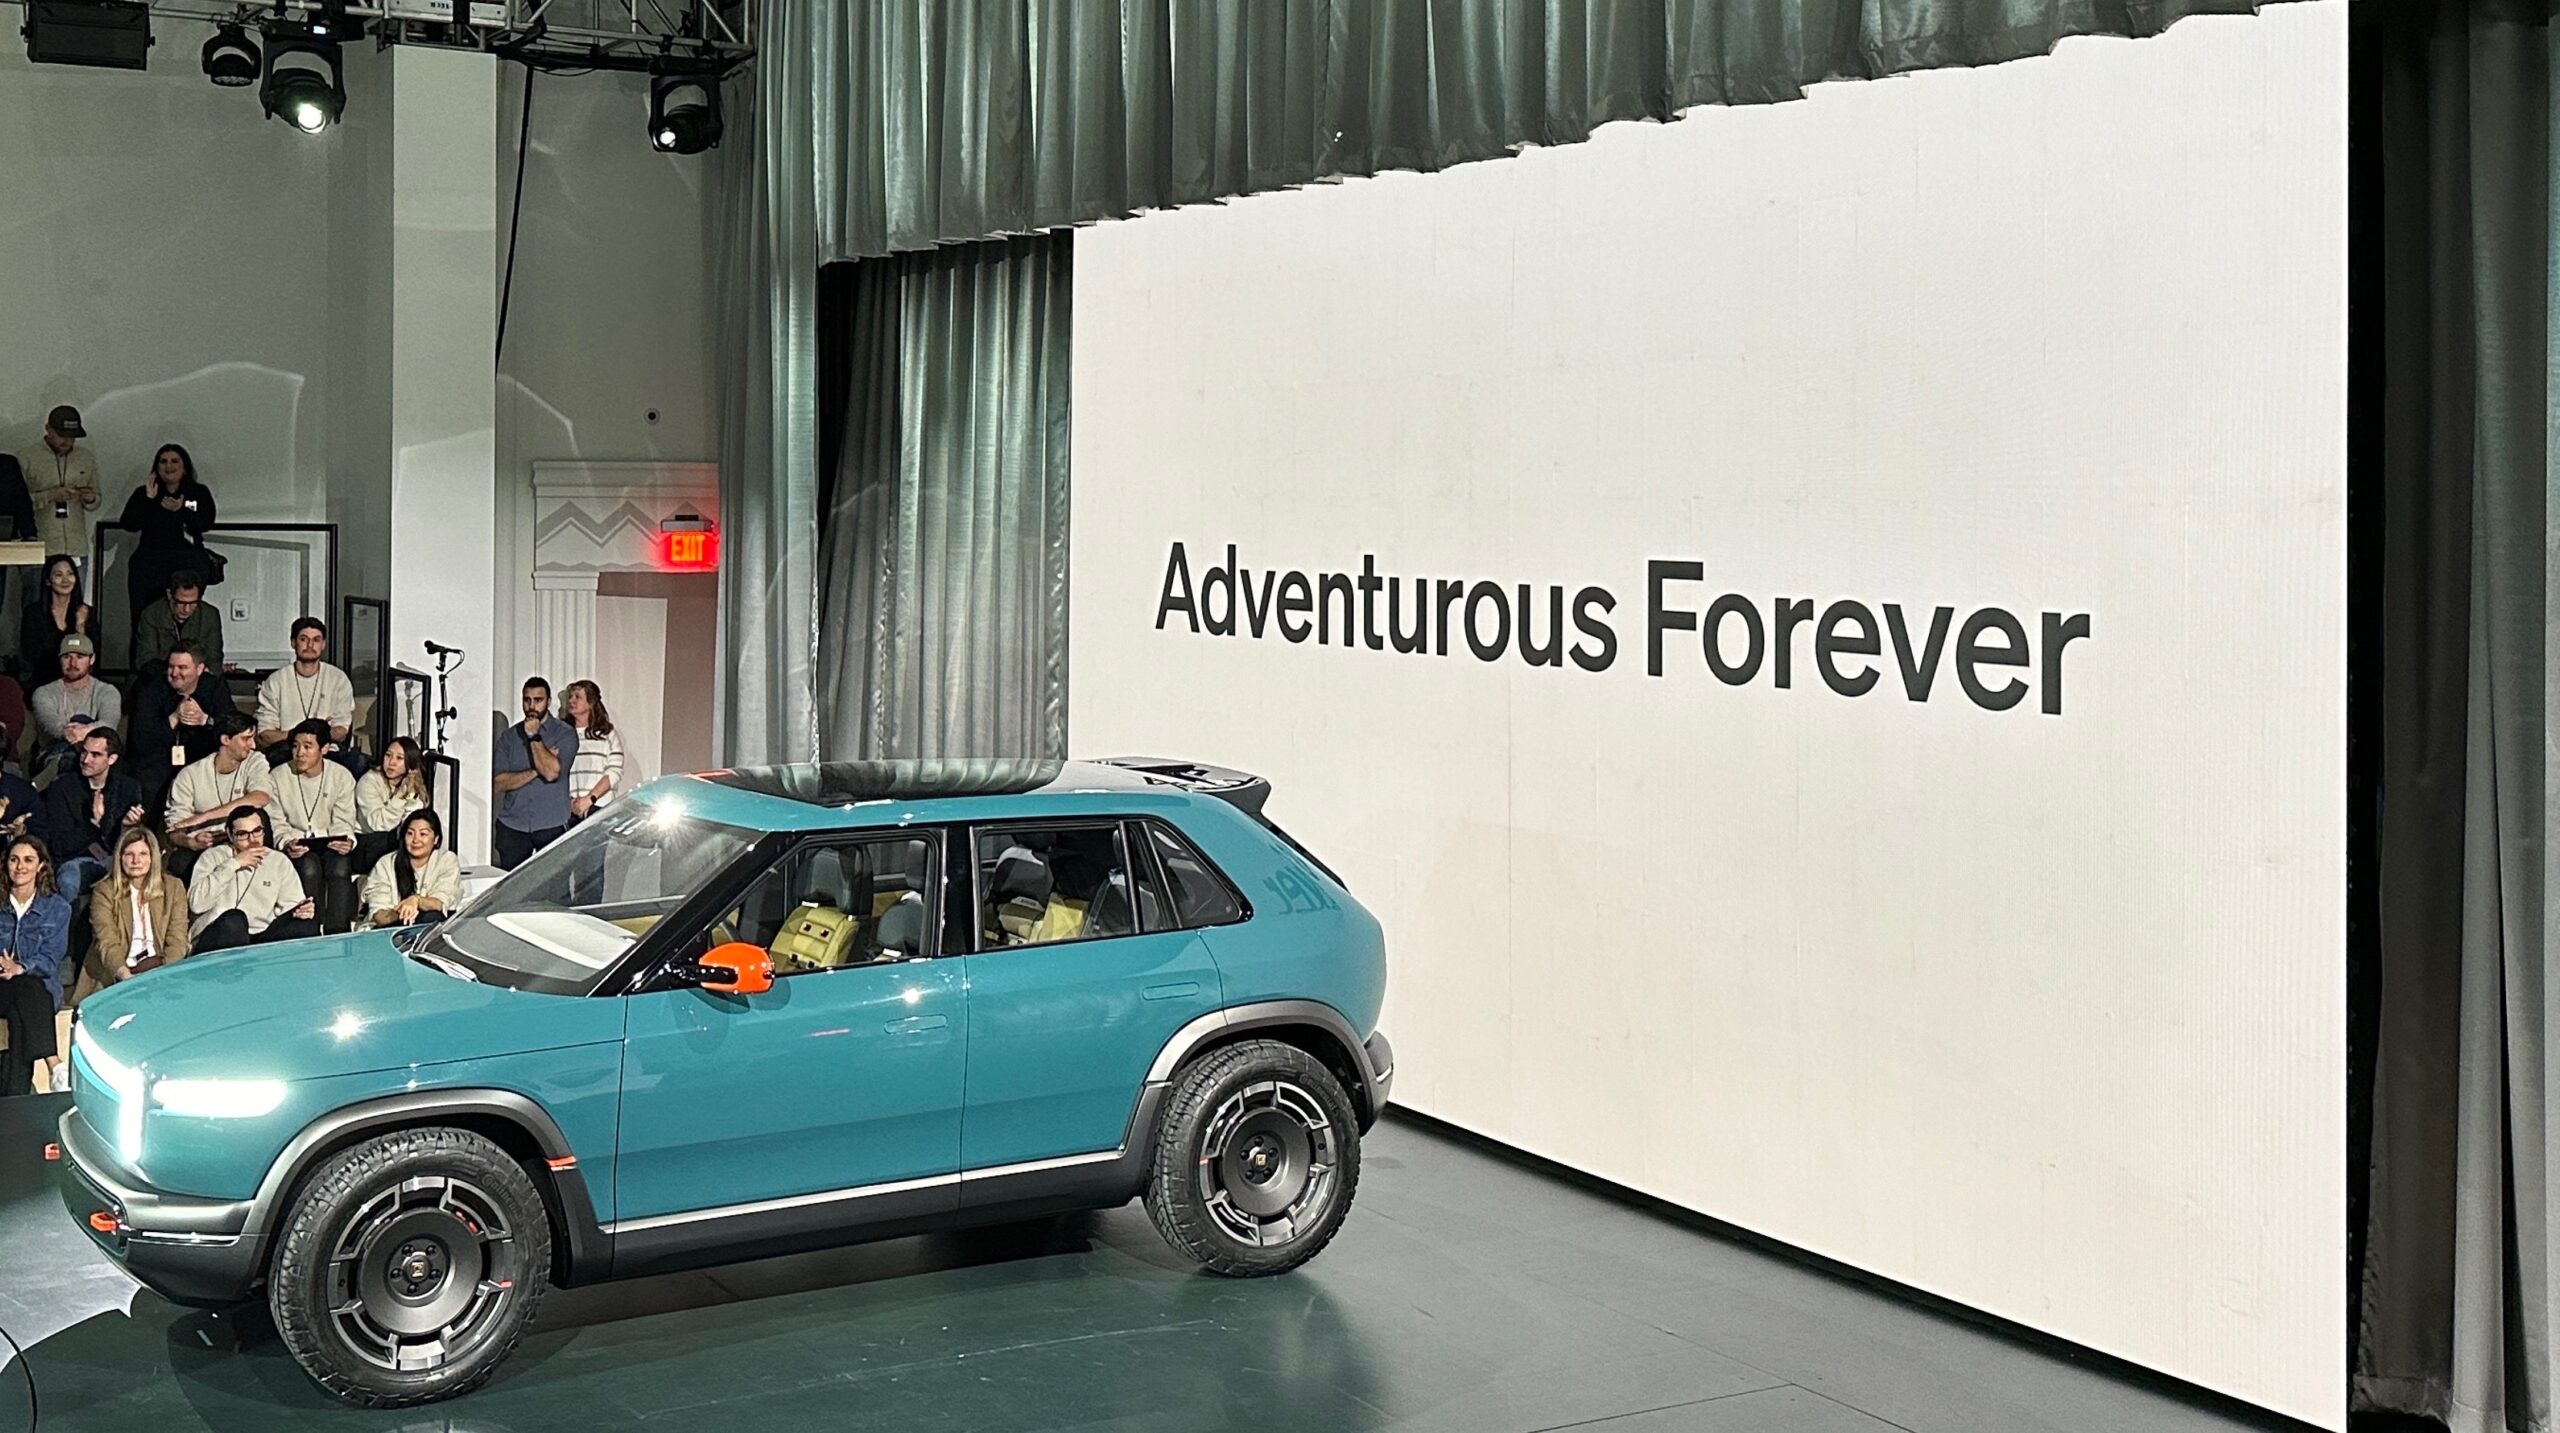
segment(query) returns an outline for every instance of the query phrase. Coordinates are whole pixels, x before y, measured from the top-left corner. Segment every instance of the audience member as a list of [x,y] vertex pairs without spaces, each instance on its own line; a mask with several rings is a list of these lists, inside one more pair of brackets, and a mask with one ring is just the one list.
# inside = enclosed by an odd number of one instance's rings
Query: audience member
[[527,679],[520,697],[524,720],[501,733],[491,761],[499,804],[495,844],[496,865],[510,871],[565,831],[569,822],[568,771],[577,758],[578,736],[567,724],[550,715],[551,687],[539,676]]
[[94,636],[93,610],[83,597],[78,568],[72,555],[56,553],[47,558],[36,591],[22,610],[19,652],[20,666],[30,686],[51,681],[56,673],[56,661],[66,638],[75,635]]
[[12,837],[24,834],[43,842],[49,834],[41,792],[24,777],[12,770],[0,769],[0,837]]
[[269,808],[277,823],[279,849],[295,863],[304,890],[314,896],[323,930],[335,933],[353,928],[355,889],[351,860],[356,844],[355,778],[326,758],[329,724],[316,716],[299,724],[290,736],[288,766],[272,775],[273,798]]
[[133,660],[136,671],[148,671],[180,643],[190,645],[205,664],[218,672],[225,668],[223,624],[218,607],[203,600],[204,581],[199,571],[186,567],[170,577],[166,595],[145,607],[136,619]]
[[119,524],[140,534],[128,569],[129,619],[138,623],[140,613],[168,588],[179,569],[202,570],[201,537],[217,520],[213,494],[197,477],[190,454],[182,445],[168,444],[159,448],[148,476],[126,500]]
[[62,638],[57,663],[59,678],[35,689],[29,699],[31,719],[36,732],[35,755],[29,766],[30,776],[40,776],[80,743],[91,728],[120,729],[123,723],[123,697],[113,685],[94,678],[95,644],[89,636],[76,634]]
[[147,827],[129,825],[115,839],[114,872],[91,887],[88,904],[91,939],[73,992],[73,1006],[97,990],[189,955],[188,890],[163,868],[161,843]]
[[71,906],[56,892],[51,865],[41,841],[23,835],[10,837],[0,858],[0,878],[5,880],[6,901],[0,903],[0,1020],[5,1022],[10,1043],[0,1063],[0,1096],[35,1092],[38,1068],[54,1064],[60,1046],[56,1015],[63,1006],[63,967],[68,948]]
[[181,642],[169,651],[160,672],[141,683],[136,692],[128,746],[131,772],[155,806],[164,796],[178,770],[211,754],[219,739],[212,723],[218,714],[237,710],[226,677],[209,667],[190,643]]
[[6,519],[5,531],[0,531],[0,538],[30,542],[36,535],[31,497],[27,489],[25,469],[18,455],[0,450],[0,519]]
[[282,748],[301,725],[317,719],[327,733],[325,743],[354,774],[362,771],[362,759],[348,744],[354,717],[355,699],[351,680],[342,669],[324,660],[328,629],[318,617],[303,616],[292,624],[289,638],[295,661],[270,673],[258,689],[256,717],[261,745],[269,749],[270,762],[283,759]]
[[433,810],[422,808],[408,813],[399,829],[401,848],[388,854],[373,866],[364,883],[363,902],[367,920],[374,927],[409,925],[440,919],[462,901],[460,870],[456,857],[441,847],[442,825]]
[[241,807],[223,826],[229,849],[199,860],[189,885],[190,945],[195,953],[320,935],[312,901],[304,895],[292,861],[271,847],[271,825],[263,807]]
[[109,868],[109,846],[118,832],[148,820],[144,794],[132,777],[117,769],[122,751],[121,741],[112,727],[101,725],[87,732],[78,746],[78,774],[59,777],[44,790],[42,809],[46,840],[57,867],[58,883],[67,899],[77,903],[83,890]]
[[383,751],[378,766],[357,779],[355,790],[358,839],[353,861],[357,868],[368,871],[396,846],[401,822],[410,812],[429,805],[432,796],[425,781],[423,752],[415,739],[404,735],[392,738]]
[[623,749],[596,682],[583,679],[571,682],[563,691],[564,714],[578,741],[567,784],[570,795],[569,818],[572,825],[609,804],[624,786],[625,760]]
[[21,463],[32,499],[35,535],[49,553],[68,553],[84,566],[92,549],[89,513],[99,506],[99,481],[92,453],[78,442],[87,435],[78,410],[65,404],[51,409],[38,444],[22,452]]
[[168,789],[163,823],[171,844],[170,868],[183,874],[191,870],[197,855],[212,847],[225,829],[226,818],[237,808],[265,808],[273,799],[273,778],[267,761],[257,750],[253,722],[235,710],[222,712],[211,725],[218,738],[211,754],[179,771]]

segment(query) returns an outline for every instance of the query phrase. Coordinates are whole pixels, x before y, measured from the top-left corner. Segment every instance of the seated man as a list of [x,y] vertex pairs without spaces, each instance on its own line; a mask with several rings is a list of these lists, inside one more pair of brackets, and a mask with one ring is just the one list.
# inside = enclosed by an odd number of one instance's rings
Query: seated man
[[344,768],[325,758],[330,728],[325,719],[315,717],[300,723],[291,734],[287,768],[271,774],[273,798],[268,808],[280,824],[279,849],[295,863],[303,889],[314,897],[323,929],[333,933],[353,928],[356,890],[351,862],[356,843],[355,781]]
[[349,744],[355,713],[355,698],[350,678],[343,670],[325,660],[327,626],[317,617],[305,616],[294,621],[289,638],[295,661],[270,673],[259,686],[256,718],[261,746],[266,748],[271,764],[289,760],[286,748],[299,726],[314,720],[322,721],[326,733],[325,754],[357,776],[364,770],[364,759]]
[[207,666],[218,672],[225,669],[222,618],[218,608],[203,601],[204,583],[200,573],[187,568],[172,575],[166,597],[154,601],[135,618],[133,661],[135,671],[149,671],[182,642],[190,646]]
[[59,679],[40,686],[30,696],[29,705],[37,735],[28,769],[30,776],[39,776],[78,748],[91,728],[120,729],[123,717],[122,696],[112,684],[94,678],[95,646],[89,637],[75,633],[63,638],[57,658]]
[[57,883],[77,911],[81,892],[108,869],[114,843],[123,829],[146,821],[143,795],[137,783],[117,768],[123,745],[112,727],[102,725],[88,731],[79,745],[77,773],[59,776],[42,794],[47,843],[57,864]]
[[172,874],[184,875],[225,829],[226,818],[238,807],[266,808],[273,800],[273,780],[267,761],[257,752],[253,721],[236,710],[226,710],[210,723],[218,742],[212,754],[181,769],[170,786],[165,802],[164,829],[170,844],[168,863]]
[[321,933],[290,859],[269,847],[270,825],[264,809],[243,807],[222,826],[229,849],[198,861],[189,884],[191,949],[195,954],[250,944],[312,937]]
[[158,807],[179,769],[212,754],[219,740],[213,724],[216,715],[237,709],[228,682],[221,673],[211,670],[191,643],[181,642],[169,651],[163,668],[138,686],[126,750],[133,757],[128,770],[145,791],[147,804]]

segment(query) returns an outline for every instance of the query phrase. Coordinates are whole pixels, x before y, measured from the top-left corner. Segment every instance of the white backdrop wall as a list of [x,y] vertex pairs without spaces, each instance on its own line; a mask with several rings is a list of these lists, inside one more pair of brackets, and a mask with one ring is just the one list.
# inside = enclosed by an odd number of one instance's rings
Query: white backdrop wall
[[[548,459],[714,461],[719,450],[710,374],[704,201],[712,156],[675,156],[652,151],[643,134],[647,97],[646,77],[600,74],[537,77],[511,308],[499,371],[498,452],[501,523],[497,666],[508,690],[530,672],[536,644],[516,637],[533,616],[534,463]],[[500,69],[497,144],[500,264],[504,263],[523,98],[522,69]],[[593,673],[550,672],[555,685]]]
[[94,436],[110,519],[161,441],[186,444],[216,492],[225,518],[315,520],[325,503],[331,386],[327,268],[330,254],[329,148],[264,117],[251,93],[212,87],[192,60],[209,27],[165,23],[153,71],[133,73],[30,64],[11,23],[0,68],[0,298],[0,446],[29,442],[52,404],[79,405]]
[[[2069,41],[2049,60],[1820,89],[1806,102],[1608,129],[1589,145],[1105,224],[1077,236],[1071,737],[1078,752],[1169,751],[1268,773],[1278,815],[1386,921],[1400,1103],[1866,1269],[2327,1426],[2343,1422],[2344,5],[2186,23],[2157,42]],[[1727,613],[1715,661],[1679,622],[1729,592],[1756,614],[1765,648],[1749,670],[1745,618]],[[1448,651],[1399,652],[1414,591],[1387,578],[1427,578]],[[1653,562],[1668,562],[1660,666],[1649,675]],[[1375,613],[1346,615],[1373,560]]]

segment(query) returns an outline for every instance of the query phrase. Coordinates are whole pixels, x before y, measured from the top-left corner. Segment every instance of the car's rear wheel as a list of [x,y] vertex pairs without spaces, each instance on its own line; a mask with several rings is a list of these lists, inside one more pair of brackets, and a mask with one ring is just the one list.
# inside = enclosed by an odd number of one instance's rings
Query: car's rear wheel
[[298,1362],[323,1389],[367,1407],[398,1407],[454,1396],[483,1383],[514,1348],[548,1283],[551,1230],[544,1199],[515,1159],[482,1135],[452,1128],[421,1128],[384,1135],[334,1155],[307,1179],[288,1212],[270,1267],[269,1300],[277,1329]]
[[1335,1236],[1352,1203],[1359,1175],[1359,1128],[1353,1104],[1333,1072],[1307,1051],[1278,1041],[1254,1040],[1220,1048],[1201,1058],[1177,1077],[1159,1127],[1147,1207],[1161,1234],[1175,1250],[1215,1273],[1240,1277],[1283,1273],[1311,1259]]

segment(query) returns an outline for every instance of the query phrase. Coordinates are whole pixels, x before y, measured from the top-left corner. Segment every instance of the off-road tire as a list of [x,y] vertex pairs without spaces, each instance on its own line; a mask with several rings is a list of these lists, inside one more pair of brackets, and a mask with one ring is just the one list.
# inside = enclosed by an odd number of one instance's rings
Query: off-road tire
[[[1276,1040],[1251,1040],[1213,1050],[1178,1073],[1158,1125],[1146,1206],[1161,1235],[1177,1252],[1213,1273],[1237,1278],[1285,1273],[1315,1256],[1336,1235],[1357,1191],[1360,1135],[1355,1106],[1332,1071],[1313,1054]],[[1248,1206],[1283,1202],[1292,1191],[1288,1181],[1322,1162],[1325,1184],[1303,1207],[1263,1218]],[[1252,1160],[1259,1151],[1278,1161],[1269,1186],[1254,1188]],[[1261,1231],[1252,1239],[1240,1231],[1247,1225]]]
[[[298,1363],[321,1388],[350,1403],[374,1409],[408,1406],[456,1396],[482,1385],[508,1357],[532,1319],[550,1279],[551,1224],[544,1198],[515,1158],[481,1135],[452,1127],[406,1129],[365,1141],[327,1159],[302,1183],[270,1258],[269,1302],[275,1326]],[[404,1360],[398,1336],[370,1356],[360,1338],[387,1330],[369,1310],[385,1309],[394,1321],[440,1318],[441,1301],[462,1298],[457,1352],[425,1340]]]

